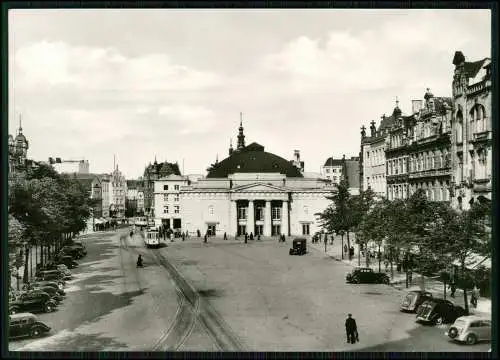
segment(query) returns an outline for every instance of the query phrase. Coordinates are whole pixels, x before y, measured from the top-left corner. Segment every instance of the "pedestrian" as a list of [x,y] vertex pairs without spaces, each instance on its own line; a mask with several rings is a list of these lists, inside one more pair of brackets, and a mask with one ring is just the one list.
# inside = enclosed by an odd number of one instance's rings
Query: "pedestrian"
[[333,245],[334,237],[333,233],[331,236],[331,243],[329,244]]
[[348,250],[347,248],[347,244],[344,244],[344,253],[347,254]]
[[257,240],[260,241],[261,239],[261,235],[260,234],[257,236]]
[[471,305],[475,308],[477,308],[477,304],[479,296],[479,290],[475,284],[471,292],[471,301],[470,299]]
[[347,339],[347,343],[349,343],[353,344],[359,339],[357,330],[357,326],[356,322],[354,318],[352,318],[352,314],[348,314],[348,318],[346,319],[345,324]]
[[253,232],[251,232],[250,235],[250,240],[253,240],[254,239]]
[[182,233],[182,241],[185,241],[185,233]]
[[207,234],[205,234],[204,237],[204,243],[207,243]]
[[245,243],[247,243],[248,237],[248,233],[245,233]]
[[389,265],[389,262],[386,258],[384,261],[385,270],[387,273]]
[[227,235],[225,231],[224,234],[224,240],[227,240]]
[[201,233],[199,229],[197,229],[197,236],[198,238],[201,237]]
[[450,296],[450,297],[455,298],[456,286],[456,285],[453,279],[452,279],[450,284],[449,287],[450,291],[451,289]]

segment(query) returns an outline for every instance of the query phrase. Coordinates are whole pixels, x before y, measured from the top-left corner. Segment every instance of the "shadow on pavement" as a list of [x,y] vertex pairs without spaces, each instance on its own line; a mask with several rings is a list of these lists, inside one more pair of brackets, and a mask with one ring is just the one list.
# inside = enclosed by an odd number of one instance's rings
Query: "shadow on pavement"
[[198,290],[198,293],[200,296],[208,298],[209,297],[221,297],[223,296],[223,292],[221,290],[213,289],[207,289],[205,290]]

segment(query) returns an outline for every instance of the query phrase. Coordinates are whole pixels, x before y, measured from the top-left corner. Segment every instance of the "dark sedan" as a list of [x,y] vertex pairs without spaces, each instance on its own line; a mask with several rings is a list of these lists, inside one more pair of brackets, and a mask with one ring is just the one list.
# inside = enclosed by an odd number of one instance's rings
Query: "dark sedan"
[[457,318],[463,316],[467,315],[467,314],[464,308],[455,305],[451,302],[447,300],[434,298],[435,299],[427,300],[420,305],[417,310],[416,321],[433,325],[446,323],[447,324],[453,323]]
[[400,308],[401,311],[406,312],[415,312],[422,303],[433,298],[432,294],[430,292],[418,290],[413,290],[407,292],[403,297]]
[[351,272],[347,274],[346,279],[346,283],[358,284],[362,283],[383,284],[389,284],[390,281],[388,276],[384,273],[375,272],[370,268],[356,268]]
[[9,302],[9,313],[14,314],[24,312],[51,312],[55,310],[57,305],[56,303],[47,293],[39,291],[23,292],[14,300]]
[[8,335],[9,339],[24,337],[38,337],[50,332],[51,328],[45,324],[38,320],[38,319],[34,314],[28,313],[18,313],[20,314],[10,315],[9,318],[9,331]]

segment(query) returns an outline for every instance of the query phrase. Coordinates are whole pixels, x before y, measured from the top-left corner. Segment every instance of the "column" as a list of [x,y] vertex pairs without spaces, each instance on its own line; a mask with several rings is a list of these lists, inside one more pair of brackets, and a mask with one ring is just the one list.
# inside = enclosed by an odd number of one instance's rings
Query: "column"
[[228,225],[229,223],[228,230],[228,236],[235,236],[237,232],[238,221],[237,216],[237,201],[233,200],[231,201],[230,202],[230,208]]
[[268,200],[267,200],[265,205],[264,218],[264,236],[271,236],[272,217],[271,216],[271,202]]
[[254,209],[254,204],[253,200],[249,200],[248,212],[247,221],[247,230],[246,230],[248,234],[253,233],[254,233],[255,229],[255,225],[254,214],[255,216]]
[[283,201],[282,205],[281,224],[281,233],[286,235],[287,236],[289,235],[288,226],[288,221],[289,217],[288,210],[288,201]]

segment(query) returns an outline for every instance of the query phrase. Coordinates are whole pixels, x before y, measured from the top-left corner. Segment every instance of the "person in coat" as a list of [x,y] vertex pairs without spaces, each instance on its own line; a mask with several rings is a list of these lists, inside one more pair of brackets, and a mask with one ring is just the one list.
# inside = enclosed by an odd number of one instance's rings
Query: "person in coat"
[[346,319],[345,324],[347,338],[347,342],[353,344],[356,342],[358,337],[357,332],[357,326],[356,322],[354,318],[352,318],[352,314],[348,314],[348,318]]

